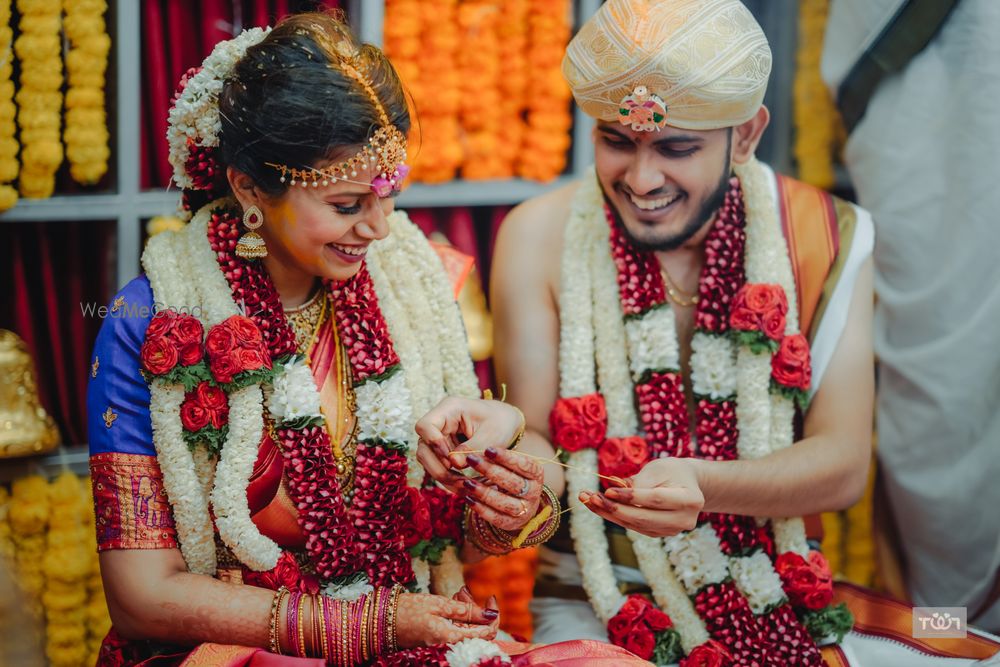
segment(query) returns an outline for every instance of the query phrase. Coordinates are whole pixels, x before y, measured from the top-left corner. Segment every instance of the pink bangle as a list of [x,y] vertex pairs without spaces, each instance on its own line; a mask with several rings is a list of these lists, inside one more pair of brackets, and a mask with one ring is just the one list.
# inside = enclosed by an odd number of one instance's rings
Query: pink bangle
[[297,642],[299,620],[298,616],[299,600],[303,594],[299,591],[292,591],[290,595],[286,610],[286,625],[288,642],[291,648],[290,654],[300,657],[303,657],[298,655],[298,640]]

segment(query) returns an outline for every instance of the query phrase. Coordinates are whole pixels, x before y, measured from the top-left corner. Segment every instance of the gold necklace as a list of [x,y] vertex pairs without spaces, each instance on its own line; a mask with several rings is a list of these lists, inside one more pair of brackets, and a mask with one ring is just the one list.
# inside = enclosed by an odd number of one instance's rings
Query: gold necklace
[[354,477],[354,467],[357,445],[358,422],[354,417],[356,410],[356,397],[353,388],[352,376],[348,356],[344,349],[336,325],[333,330],[335,355],[335,365],[339,387],[337,410],[337,424],[331,436],[331,446],[336,468],[337,477],[340,481],[339,487],[347,502],[352,494]]
[[668,297],[673,303],[682,307],[689,307],[697,305],[699,301],[697,290],[692,294],[687,294],[681,291],[670,277],[665,267],[661,263],[660,268],[661,276],[663,277]]
[[286,308],[284,312],[295,339],[297,350],[302,353],[308,353],[314,339],[325,318],[328,299],[326,291],[320,287],[304,304],[294,308]]

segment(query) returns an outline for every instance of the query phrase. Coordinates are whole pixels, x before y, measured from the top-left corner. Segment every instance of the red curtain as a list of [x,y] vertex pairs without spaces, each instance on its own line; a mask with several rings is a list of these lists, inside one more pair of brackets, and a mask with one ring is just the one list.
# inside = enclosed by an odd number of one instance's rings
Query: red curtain
[[229,39],[244,28],[271,25],[291,12],[340,7],[336,0],[159,0],[147,0],[142,3],[142,79],[143,85],[142,108],[142,161],[141,184],[143,188],[165,188],[170,184],[171,170],[167,160],[168,150],[165,138],[169,105],[179,80],[188,69],[199,65],[219,41]]
[[102,321],[95,314],[85,315],[85,307],[105,305],[113,288],[110,264],[114,226],[113,222],[87,221],[0,224],[0,245],[11,260],[0,263],[0,283],[9,287],[0,293],[0,328],[12,330],[24,339],[35,362],[39,390],[43,405],[59,424],[65,445],[86,443],[85,397],[91,350]]

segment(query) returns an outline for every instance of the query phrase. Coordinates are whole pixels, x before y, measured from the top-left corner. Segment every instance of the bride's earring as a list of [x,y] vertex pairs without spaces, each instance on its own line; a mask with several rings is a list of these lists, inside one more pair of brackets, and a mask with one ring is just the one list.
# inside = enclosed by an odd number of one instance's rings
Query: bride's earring
[[267,256],[267,250],[264,240],[255,230],[259,229],[263,223],[263,215],[259,208],[253,204],[245,209],[243,216],[243,224],[248,230],[238,241],[235,252],[241,259],[259,259]]

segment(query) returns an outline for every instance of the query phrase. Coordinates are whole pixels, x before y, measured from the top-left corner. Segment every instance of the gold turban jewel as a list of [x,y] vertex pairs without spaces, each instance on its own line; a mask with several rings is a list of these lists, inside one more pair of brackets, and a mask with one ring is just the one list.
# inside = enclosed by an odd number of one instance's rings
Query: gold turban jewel
[[[636,91],[665,107],[665,124],[682,129],[705,130],[736,126],[752,118],[762,104],[773,59],[766,37],[749,10],[738,0],[608,0],[571,40],[561,66],[578,105],[592,118],[612,122],[627,118],[636,101]],[[641,129],[659,129],[663,124],[657,115],[645,120]],[[660,114],[659,104],[653,104],[653,112]]]

